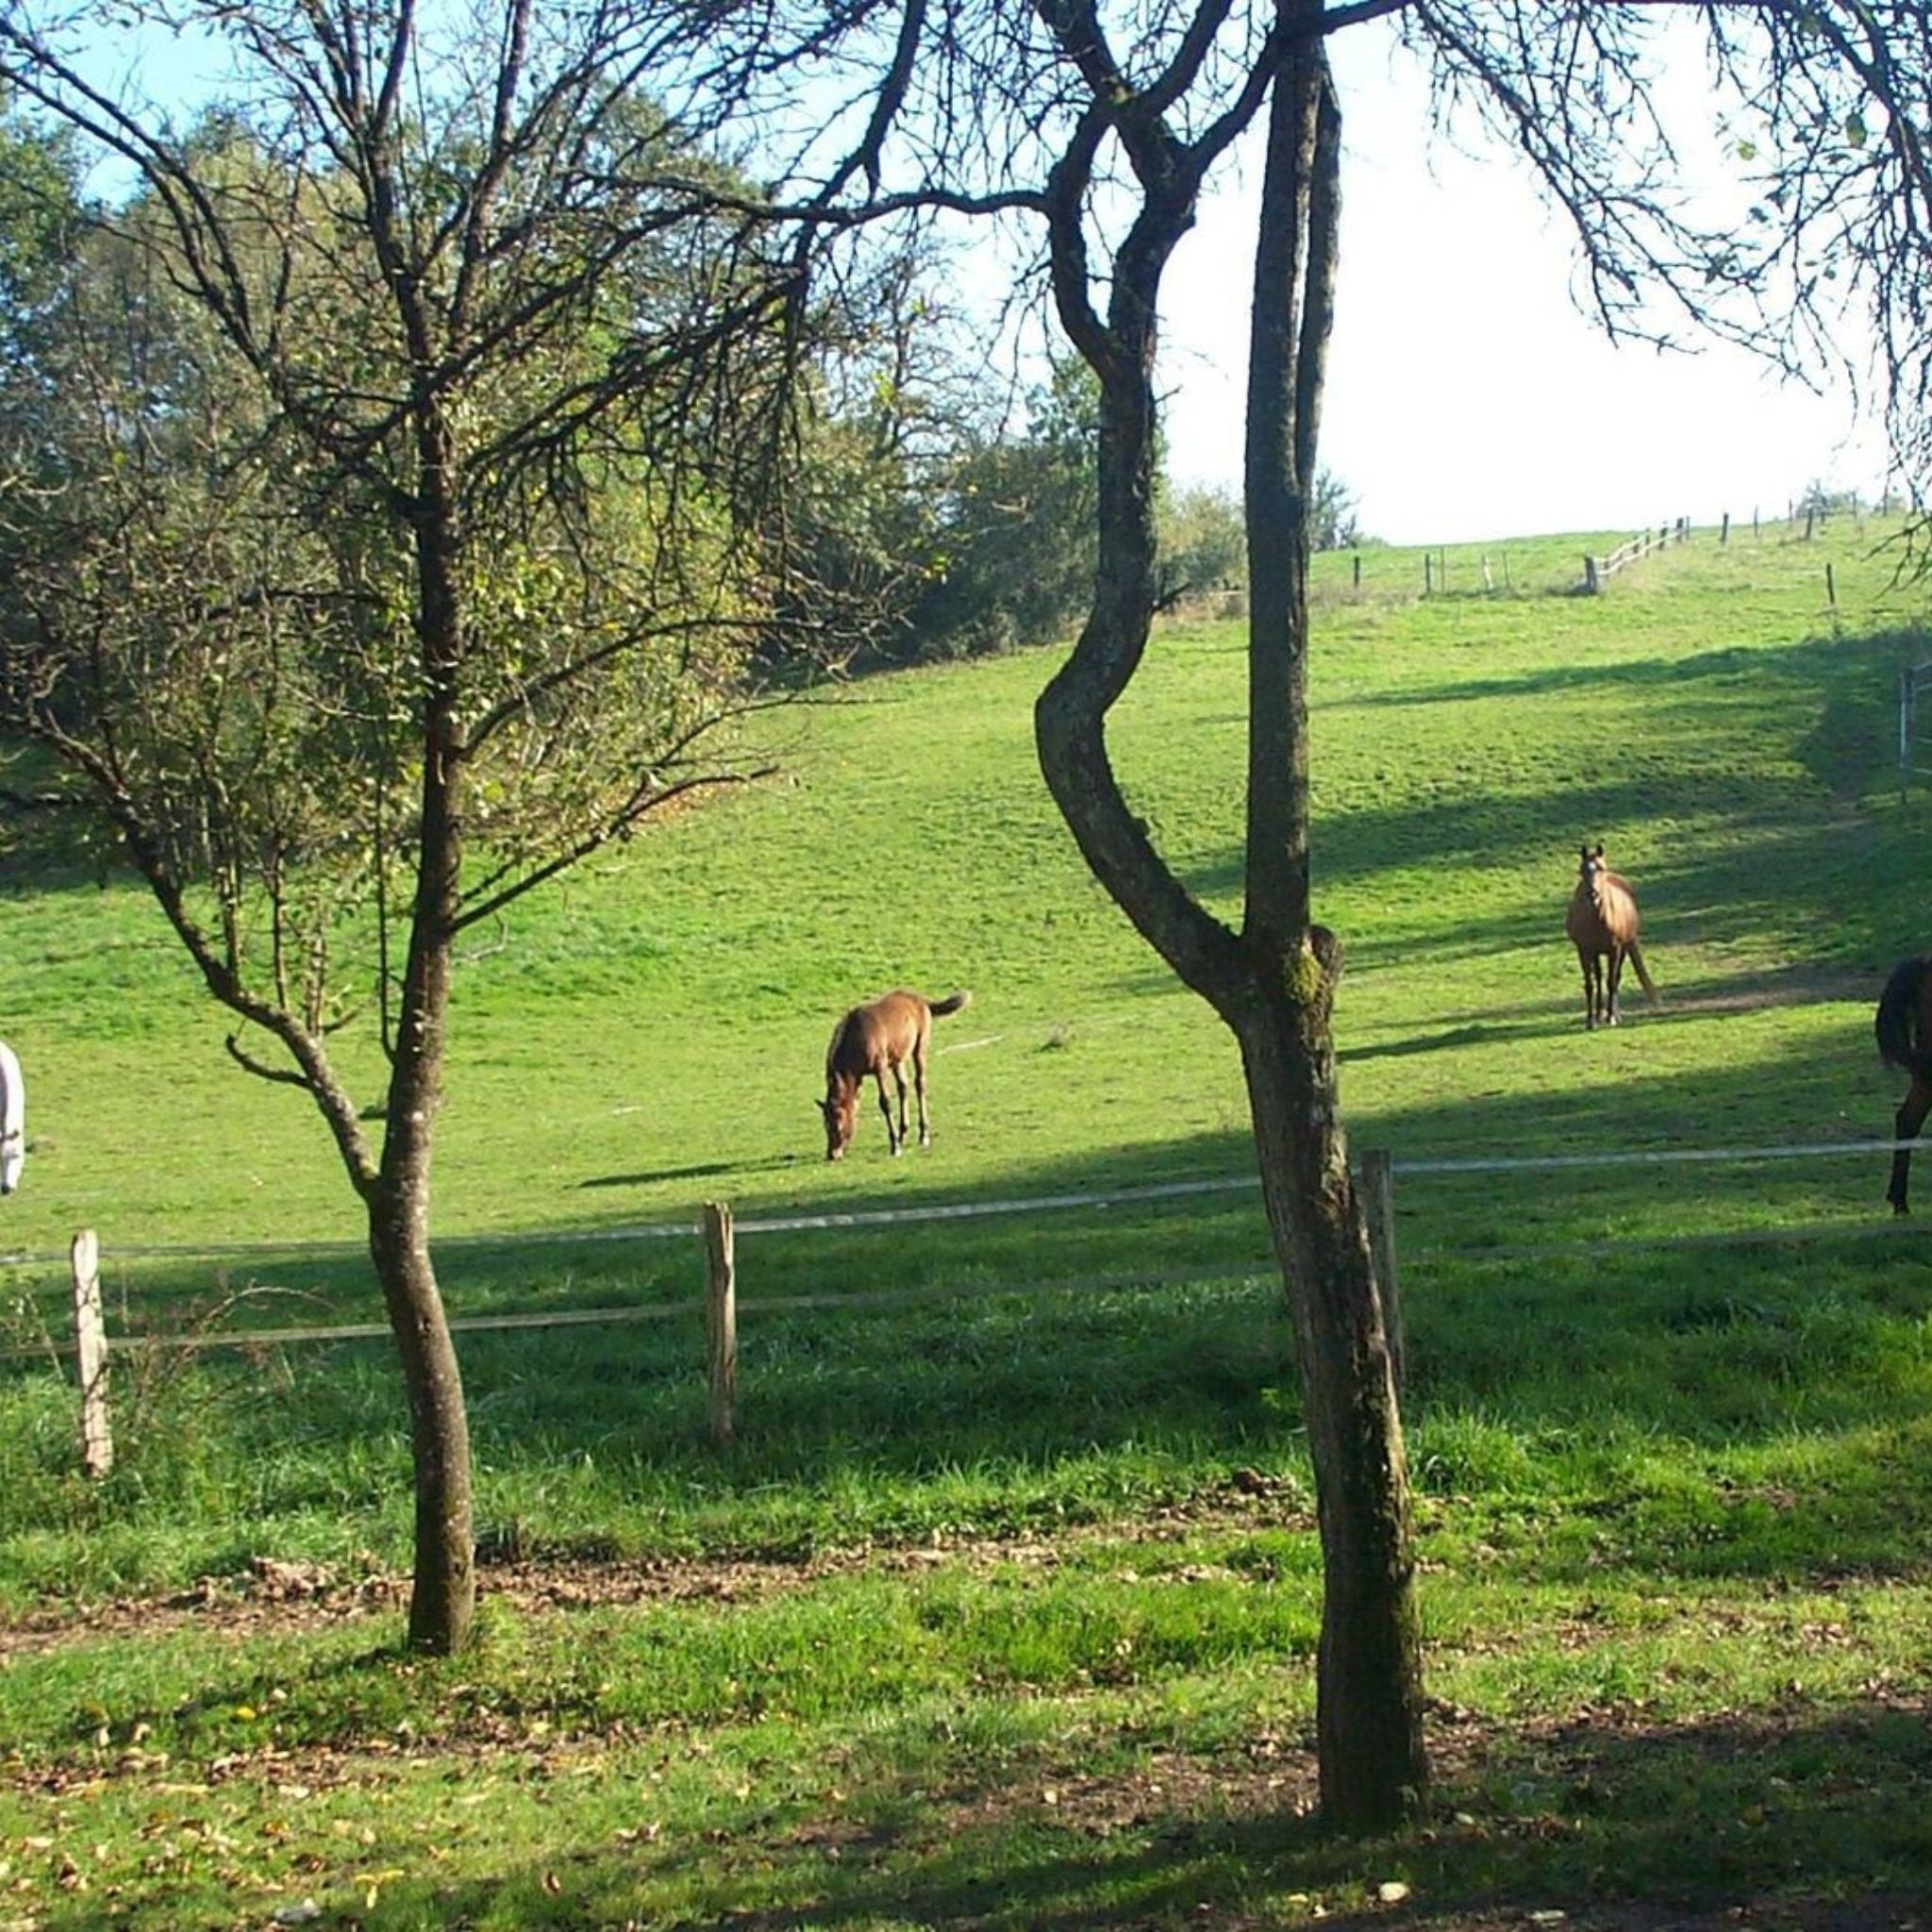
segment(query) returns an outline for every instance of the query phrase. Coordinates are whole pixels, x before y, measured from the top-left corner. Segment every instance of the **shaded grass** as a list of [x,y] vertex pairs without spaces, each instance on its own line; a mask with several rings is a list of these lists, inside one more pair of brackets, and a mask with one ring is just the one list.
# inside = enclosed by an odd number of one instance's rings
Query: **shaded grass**
[[[0,1369],[0,1601],[22,1626],[130,1594],[183,1600],[0,1645],[0,1891],[43,1925],[252,1924],[312,1892],[330,1924],[1275,1924],[1381,1912],[1391,1882],[1418,1924],[1638,1899],[1799,1916],[1838,1897],[1932,1897],[1925,1813],[1932,1256],[1881,1224],[1884,1158],[1400,1178],[1397,1200],[1439,1797],[1432,1820],[1384,1842],[1334,1844],[1308,1826],[1317,1557],[1290,1341],[1252,1191],[1044,1214],[743,1236],[740,1438],[727,1457],[706,1442],[695,1241],[636,1234],[724,1197],[744,1216],[991,1202],[1243,1174],[1253,1159],[1229,1042],[1153,962],[1084,875],[1032,773],[1026,710],[1047,666],[1034,655],[878,682],[793,722],[792,783],[686,816],[510,920],[464,962],[439,1199],[440,1271],[458,1316],[605,1306],[654,1316],[603,1329],[468,1334],[462,1345],[491,1571],[476,1653],[450,1665],[403,1659],[384,1584],[408,1547],[406,1425],[382,1342],[117,1357],[118,1469],[99,1487],[74,1474],[72,1400],[42,1358]],[[1560,595],[1578,540],[1512,549],[1510,596],[1415,599],[1391,554],[1357,597],[1325,559],[1315,718],[1319,907],[1350,948],[1337,1024],[1353,1131],[1399,1159],[1867,1139],[1888,1131],[1892,1095],[1870,1048],[1870,1002],[1890,958],[1919,946],[1924,804],[1890,796],[1890,675],[1913,619],[1854,532],[1690,545],[1582,600]],[[100,1224],[123,1330],[373,1318],[348,1199],[314,1122],[234,1075],[148,913],[129,895],[42,880],[1,906],[20,964],[8,1032],[29,1062],[36,1148],[8,1216],[13,1340],[45,1345],[69,1228]],[[1234,909],[1241,654],[1229,626],[1167,629],[1114,734],[1135,800],[1210,904]],[[939,1034],[934,1152],[889,1164],[874,1135],[838,1170],[816,1159],[810,1106],[826,1030],[849,1000],[900,981],[976,995]],[[1663,1008],[1588,1038],[1559,926],[1578,839],[1602,837],[1640,885]],[[320,1597],[280,1605],[256,1560],[325,1566]],[[375,1058],[347,1042],[359,1091],[377,1093]],[[1837,561],[1840,613],[1820,608],[1823,558]]]

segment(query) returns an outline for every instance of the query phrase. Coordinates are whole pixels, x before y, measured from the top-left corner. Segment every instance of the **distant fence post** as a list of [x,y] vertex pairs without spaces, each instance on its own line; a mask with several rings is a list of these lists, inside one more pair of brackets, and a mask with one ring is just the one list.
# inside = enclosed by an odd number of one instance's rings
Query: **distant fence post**
[[1584,569],[1584,589],[1586,593],[1593,595],[1599,591],[1597,559],[1592,556],[1588,554],[1583,558]]
[[113,1447],[107,1398],[108,1354],[99,1282],[97,1237],[92,1229],[83,1229],[74,1236],[69,1252],[81,1401],[81,1448],[83,1472],[92,1479],[104,1478],[112,1470]]
[[1721,547],[1727,545],[1730,513],[1726,511],[1723,513],[1720,536],[1720,543]]
[[702,1212],[707,1266],[706,1317],[709,1380],[709,1423],[713,1440],[720,1447],[729,1446],[734,1437],[737,1356],[733,1219],[730,1208],[723,1203],[705,1203]]
[[1364,1212],[1373,1266],[1379,1291],[1393,1379],[1398,1394],[1406,1386],[1406,1344],[1399,1292],[1393,1213],[1392,1160],[1387,1149],[1364,1149],[1361,1164]]

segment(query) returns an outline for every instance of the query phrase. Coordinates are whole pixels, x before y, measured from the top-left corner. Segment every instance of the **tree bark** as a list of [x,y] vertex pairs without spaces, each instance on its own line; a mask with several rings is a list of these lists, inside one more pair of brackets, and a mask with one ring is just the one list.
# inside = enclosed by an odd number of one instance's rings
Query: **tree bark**
[[371,1252],[399,1353],[410,1413],[414,1491],[413,1573],[408,1631],[409,1648],[436,1655],[455,1655],[468,1642],[475,1610],[474,1521],[469,1439],[461,1375],[426,1241],[426,1161],[418,1172],[403,1172],[379,1183],[369,1212]]
[[1327,1008],[1341,959],[1334,937],[1317,926],[1307,957],[1321,977],[1312,1000],[1294,991],[1264,989],[1237,1023],[1271,1239],[1287,1290],[1295,1336],[1307,1432],[1316,1478],[1324,1583],[1317,1692],[1319,1772],[1324,1817],[1343,1830],[1383,1829],[1418,1807],[1426,1790],[1416,1569],[1405,1450],[1384,1315],[1341,1125]]
[[421,465],[415,535],[424,742],[418,863],[393,1054],[382,1158],[368,1198],[371,1252],[401,1359],[411,1419],[415,1511],[414,1574],[408,1628],[410,1647],[445,1656],[462,1650],[475,1610],[474,1517],[470,1448],[461,1376],[428,1245],[431,1170],[445,1055],[447,1016],[463,854],[463,761],[459,716],[463,636],[457,579],[463,536],[451,488],[452,447],[438,409],[425,397],[417,421]]
[[[1324,1813],[1344,1829],[1379,1829],[1420,1803],[1427,1783],[1411,1507],[1390,1341],[1362,1211],[1348,1169],[1331,1029],[1332,997],[1341,966],[1340,943],[1310,919],[1307,574],[1321,397],[1332,313],[1339,217],[1340,118],[1322,41],[1312,30],[1292,40],[1272,102],[1257,242],[1249,384],[1246,500],[1250,555],[1250,728],[1244,942],[1257,954],[1259,993],[1246,1011],[1225,1012],[1241,1041],[1270,1228],[1292,1312],[1322,1534],[1324,1591],[1318,1674],[1320,1774]],[[1284,11],[1291,29],[1308,10],[1295,3]]]
[[[1341,1121],[1330,1017],[1341,947],[1310,916],[1306,582],[1320,400],[1333,295],[1340,129],[1314,0],[1285,0],[1278,28],[1257,271],[1250,376],[1246,504],[1251,568],[1245,909],[1240,935],[1198,903],[1167,865],[1122,791],[1108,754],[1105,719],[1141,662],[1155,612],[1156,314],[1163,268],[1191,218],[1205,156],[1174,141],[1127,96],[1117,111],[1097,106],[1057,169],[1047,200],[1056,296],[1063,326],[1100,378],[1099,570],[1090,619],[1035,708],[1038,747],[1045,779],[1093,874],[1180,978],[1214,1007],[1241,1044],[1269,1225],[1294,1324],[1317,1491],[1325,1582],[1319,1664],[1318,1729],[1324,1814],[1344,1830],[1380,1829],[1418,1804],[1426,1785],[1412,1530],[1403,1442],[1385,1324]],[[1080,205],[1103,125],[1127,148],[1142,191],[1141,208],[1115,257],[1105,321],[1091,308]],[[1073,6],[1071,48],[1105,102],[1115,68],[1091,10]]]

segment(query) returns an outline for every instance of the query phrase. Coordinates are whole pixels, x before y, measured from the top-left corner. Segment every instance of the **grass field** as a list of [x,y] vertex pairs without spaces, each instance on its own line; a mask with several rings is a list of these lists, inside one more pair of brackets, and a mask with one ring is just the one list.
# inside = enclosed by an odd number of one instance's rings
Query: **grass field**
[[[16,875],[0,906],[11,974],[1,1027],[28,1070],[30,1160],[5,1214],[14,1360],[0,1399],[0,1925],[530,1925],[1285,1924],[1321,1916],[1443,1925],[1897,1923],[1932,1910],[1930,1254],[1884,1213],[1884,1156],[1401,1175],[1398,1205],[1439,1798],[1427,1824],[1368,1847],[1310,1831],[1309,1696],[1319,1575],[1287,1328],[1252,1193],[1134,1194],[1251,1171],[1234,1049],[1088,880],[1034,770],[1029,706],[1055,659],[1043,652],[864,682],[771,727],[782,776],[668,823],[484,934],[461,970],[436,1207],[444,1289],[458,1319],[596,1307],[635,1320],[463,1338],[489,1569],[482,1642],[456,1665],[400,1658],[394,1574],[408,1542],[406,1422],[384,1343],[278,1343],[116,1357],[117,1471],[97,1487],[75,1474],[73,1393],[53,1365],[69,1234],[98,1228],[114,1327],[153,1336],[375,1319],[352,1196],[310,1112],[230,1066],[220,1024],[146,905],[125,889]],[[1407,1162],[1718,1149],[1882,1139],[1897,1096],[1871,1044],[1871,1006],[1891,962],[1928,944],[1922,879],[1932,805],[1895,792],[1896,669],[1931,653],[1874,525],[1704,533],[1578,598],[1584,536],[1448,553],[1448,592],[1423,599],[1419,552],[1321,559],[1313,717],[1317,908],[1349,948],[1337,1025],[1351,1136]],[[1111,735],[1135,801],[1205,900],[1236,911],[1243,660],[1236,625],[1169,625]],[[896,983],[975,993],[937,1033],[934,1148],[891,1163],[874,1114],[845,1163],[826,1167],[813,1105],[826,1034],[843,1006]],[[989,1212],[741,1236],[741,1436],[728,1457],[706,1442],[696,1241],[664,1236],[712,1198],[748,1222],[949,1206]],[[1580,841],[1600,839],[1639,887],[1662,1007],[1590,1035],[1561,918]],[[1002,1202],[1105,1194],[1112,1205],[994,1212]]]

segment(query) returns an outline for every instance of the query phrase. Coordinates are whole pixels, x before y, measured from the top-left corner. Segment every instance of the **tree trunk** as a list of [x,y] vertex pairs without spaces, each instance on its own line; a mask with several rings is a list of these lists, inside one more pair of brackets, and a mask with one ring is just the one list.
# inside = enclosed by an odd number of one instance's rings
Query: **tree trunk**
[[1340,120],[1322,41],[1311,31],[1292,48],[1274,85],[1257,241],[1247,422],[1246,504],[1251,568],[1248,807],[1243,940],[1255,958],[1257,992],[1252,1002],[1221,1007],[1241,1045],[1267,1213],[1294,1324],[1323,1542],[1324,1595],[1318,1673],[1318,1738],[1324,1814],[1344,1830],[1381,1829],[1419,1804],[1427,1781],[1411,1511],[1390,1343],[1341,1125],[1330,1019],[1341,945],[1310,918],[1307,564],[1322,391],[1332,313],[1339,225]]
[[1309,1445],[1316,1479],[1324,1584],[1318,1662],[1319,1772],[1324,1816],[1349,1831],[1382,1829],[1417,1807],[1428,1782],[1422,1727],[1420,1636],[1406,1457],[1381,1304],[1341,1126],[1325,992],[1340,970],[1339,945],[1318,927],[1310,950],[1325,991],[1311,1001],[1266,991],[1238,1024],[1269,1227],[1291,1308]]
[[[1340,1120],[1329,1016],[1340,947],[1310,921],[1306,576],[1320,394],[1332,300],[1340,131],[1313,0],[1284,0],[1258,243],[1250,380],[1246,504],[1252,584],[1244,920],[1239,935],[1199,904],[1165,862],[1120,786],[1106,747],[1106,716],[1135,675],[1148,641],[1155,603],[1156,322],[1163,266],[1191,220],[1204,151],[1180,147],[1156,120],[1098,117],[1064,156],[1047,196],[1057,305],[1067,332],[1100,378],[1099,566],[1092,608],[1072,651],[1035,706],[1041,767],[1091,871],[1175,973],[1220,1012],[1241,1046],[1268,1220],[1296,1329],[1326,1576],[1318,1695],[1322,1789],[1327,1817],[1341,1829],[1380,1829],[1418,1802],[1426,1781],[1409,1500],[1387,1338]],[[1141,208],[1115,256],[1106,321],[1093,311],[1081,217],[1097,126],[1118,131],[1144,192]],[[1068,49],[1106,96],[1117,71],[1089,9],[1074,8]]]
[[413,1574],[408,1633],[409,1648],[437,1655],[456,1655],[468,1641],[475,1609],[474,1527],[470,1450],[463,1389],[458,1361],[426,1241],[426,1171],[420,1187],[408,1176],[392,1185],[386,1174],[369,1208],[371,1252],[398,1348],[410,1411],[414,1494]]
[[463,634],[457,583],[462,538],[452,485],[451,440],[439,411],[425,399],[418,432],[424,472],[416,531],[419,644],[425,674],[421,815],[417,870],[380,1167],[368,1197],[371,1250],[402,1361],[411,1416],[415,1491],[415,1553],[408,1636],[410,1647],[446,1656],[461,1650],[468,1639],[475,1609],[474,1527],[470,1447],[460,1374],[429,1250],[429,1206],[435,1124],[441,1102],[455,929],[464,848],[462,805],[465,773],[458,718]]

